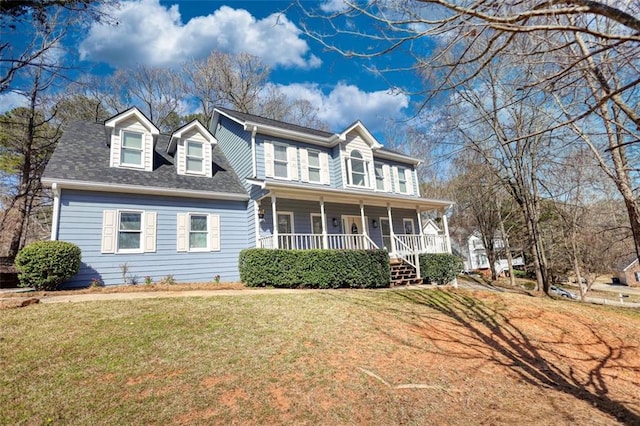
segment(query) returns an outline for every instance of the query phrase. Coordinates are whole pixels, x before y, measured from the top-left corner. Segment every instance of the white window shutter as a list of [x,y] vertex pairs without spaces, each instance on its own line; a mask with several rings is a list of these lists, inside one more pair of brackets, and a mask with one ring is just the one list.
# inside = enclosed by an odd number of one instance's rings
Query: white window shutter
[[383,166],[383,170],[384,190],[386,192],[391,192],[392,188],[391,187],[391,170],[389,165],[385,164]]
[[323,184],[330,184],[329,156],[327,152],[320,152],[319,157],[320,164],[321,182]]
[[204,160],[204,165],[203,163],[205,175],[208,177],[212,177],[212,152],[213,146],[209,143],[204,143],[203,145],[204,155],[203,154]]
[[144,252],[156,252],[156,231],[157,225],[156,221],[157,217],[157,212],[144,212]]
[[376,182],[375,181],[375,167],[373,161],[371,161],[366,163],[367,167],[367,181],[368,187],[372,188],[370,189],[375,189]]
[[177,250],[179,252],[184,252],[188,251],[188,214],[182,213],[177,213]]
[[102,239],[101,246],[101,253],[115,253],[116,249],[116,242],[117,212],[114,210],[104,210],[103,213]]
[[407,168],[406,170],[405,168],[405,175],[407,190],[407,194],[411,195],[414,193],[413,180],[413,173],[411,169]]
[[143,163],[145,171],[153,171],[153,136],[147,133],[143,133]]
[[208,219],[209,217],[209,237],[210,241],[209,243],[209,247],[211,251],[220,251],[220,216],[213,214],[209,214]]
[[394,166],[392,167],[392,171],[394,186],[394,192],[400,192],[400,189],[398,175],[398,170],[396,166]]
[[289,173],[289,178],[292,180],[299,180],[298,174],[297,157],[297,147],[291,147],[287,147],[287,153]]
[[264,142],[264,149],[265,171],[265,177],[274,177],[274,148],[273,144],[269,142]]
[[309,181],[309,173],[308,164],[309,166],[308,157],[308,153],[307,149],[301,148],[300,151],[300,169],[301,179],[304,183]]

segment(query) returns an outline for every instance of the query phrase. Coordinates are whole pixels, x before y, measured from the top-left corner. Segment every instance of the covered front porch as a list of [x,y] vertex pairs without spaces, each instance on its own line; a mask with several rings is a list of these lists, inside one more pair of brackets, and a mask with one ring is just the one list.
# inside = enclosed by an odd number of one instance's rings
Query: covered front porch
[[[272,188],[261,198],[256,201],[256,247],[270,249],[308,250],[313,249],[386,249],[392,258],[402,258],[419,271],[417,255],[424,253],[451,253],[451,248],[445,211],[452,203],[436,200],[430,200],[414,197],[387,195],[374,192],[362,195],[327,189],[322,191],[299,188]],[[423,224],[427,215],[431,217],[436,216],[441,230],[425,234]]]

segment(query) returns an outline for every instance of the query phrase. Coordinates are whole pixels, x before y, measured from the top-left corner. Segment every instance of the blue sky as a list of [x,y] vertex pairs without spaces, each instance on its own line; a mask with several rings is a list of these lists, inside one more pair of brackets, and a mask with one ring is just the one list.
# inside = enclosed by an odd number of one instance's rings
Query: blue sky
[[[401,119],[411,114],[411,98],[392,90],[389,85],[400,85],[414,77],[409,75],[396,76],[398,83],[381,78],[365,68],[376,63],[357,59],[349,59],[329,50],[304,35],[301,29],[299,11],[288,1],[196,1],[132,0],[122,2],[119,9],[110,13],[120,22],[117,26],[94,23],[86,30],[67,40],[66,50],[77,54],[82,72],[99,74],[111,73],[114,69],[132,67],[138,64],[168,66],[193,57],[198,58],[206,57],[213,50],[232,52],[244,51],[260,57],[274,68],[270,79],[290,97],[308,99],[319,108],[319,116],[335,131],[341,130],[358,118],[374,132],[381,132],[385,118]],[[305,1],[305,7],[321,7],[327,12],[341,7],[341,0]],[[369,48],[363,40],[347,40],[360,50]],[[385,57],[385,63],[401,62],[404,58]],[[307,20],[310,26],[322,25],[321,21]]]

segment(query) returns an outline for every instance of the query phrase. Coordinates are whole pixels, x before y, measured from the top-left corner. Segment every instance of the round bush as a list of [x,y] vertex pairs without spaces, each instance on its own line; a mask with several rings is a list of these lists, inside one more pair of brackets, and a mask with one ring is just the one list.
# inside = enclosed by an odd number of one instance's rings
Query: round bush
[[15,263],[21,287],[32,287],[38,290],[55,290],[63,282],[79,272],[81,259],[81,250],[75,244],[63,241],[40,241],[25,246],[18,254],[15,259]]

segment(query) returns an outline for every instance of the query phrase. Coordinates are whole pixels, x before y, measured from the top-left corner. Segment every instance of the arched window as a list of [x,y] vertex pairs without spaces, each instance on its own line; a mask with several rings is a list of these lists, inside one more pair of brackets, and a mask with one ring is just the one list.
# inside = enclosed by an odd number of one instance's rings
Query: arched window
[[367,169],[367,165],[361,153],[357,150],[353,150],[350,154],[349,160],[350,166],[350,184],[357,186],[368,186]]

